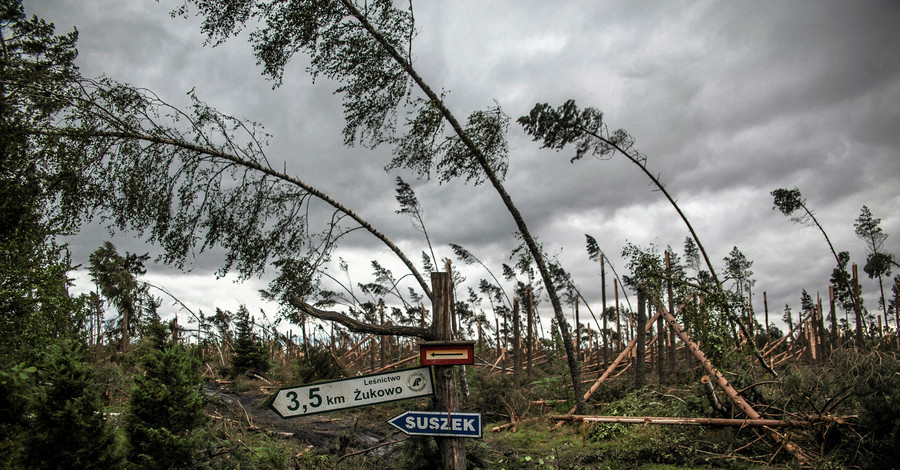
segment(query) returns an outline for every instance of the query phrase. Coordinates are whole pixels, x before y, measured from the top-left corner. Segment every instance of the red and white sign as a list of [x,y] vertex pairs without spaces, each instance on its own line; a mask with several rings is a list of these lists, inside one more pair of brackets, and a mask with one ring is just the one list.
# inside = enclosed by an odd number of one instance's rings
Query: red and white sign
[[420,360],[421,364],[430,366],[437,365],[470,365],[474,364],[474,342],[470,341],[459,341],[457,342],[425,342],[420,344]]

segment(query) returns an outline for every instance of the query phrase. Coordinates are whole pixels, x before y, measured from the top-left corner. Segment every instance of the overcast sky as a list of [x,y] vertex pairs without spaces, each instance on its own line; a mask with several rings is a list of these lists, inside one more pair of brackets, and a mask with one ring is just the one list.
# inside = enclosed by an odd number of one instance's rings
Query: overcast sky
[[[864,277],[865,244],[855,237],[853,223],[866,204],[889,235],[883,250],[900,255],[900,3],[893,1],[692,2],[594,1],[470,1],[414,3],[418,36],[413,44],[414,65],[432,88],[448,90],[448,106],[460,118],[498,102],[513,121],[539,102],[561,105],[568,98],[603,111],[609,128],[625,128],[691,221],[719,272],[734,245],[753,263],[754,305],[762,320],[762,293],[767,291],[770,320],[779,323],[785,303],[797,311],[802,288],[827,300],[828,280],[835,262],[820,231],[794,223],[772,208],[772,189],[798,187],[839,251],[848,250],[860,268],[866,307],[877,312],[877,282]],[[399,174],[416,189],[438,257],[452,257],[448,243],[462,244],[499,274],[516,242],[514,224],[491,187],[418,180],[408,173],[385,173],[391,149],[343,148],[341,102],[327,79],[313,83],[304,71],[306,57],[295,56],[279,89],[262,76],[244,36],[217,47],[205,47],[197,18],[171,18],[169,12],[183,1],[26,0],[26,9],[56,24],[58,33],[79,29],[79,65],[86,76],[104,75],[153,90],[168,100],[185,103],[189,89],[223,112],[262,123],[273,136],[267,154],[274,167],[282,166],[355,210],[394,240],[416,261],[427,246],[405,216],[395,214],[394,179]],[[542,150],[513,122],[509,133],[510,155],[506,187],[546,250],[556,253],[599,313],[600,266],[586,258],[584,234],[594,235],[621,275],[626,273],[620,254],[626,244],[670,246],[680,254],[688,232],[672,208],[636,166],[619,156],[568,163],[573,153]],[[147,277],[195,308],[210,314],[217,307],[233,310],[242,302],[273,317],[277,307],[263,303],[256,294],[268,278],[238,284],[214,278],[218,257],[201,256],[189,274],[154,264]],[[345,239],[338,255],[349,261],[354,283],[371,281],[369,260],[376,258],[402,276],[402,269],[373,238],[361,234]],[[83,263],[106,236],[95,229],[72,240],[74,261]],[[154,251],[139,240],[120,234],[113,241],[125,252]],[[466,271],[470,282],[486,276],[482,271]],[[546,301],[541,313],[546,320],[552,315]]]

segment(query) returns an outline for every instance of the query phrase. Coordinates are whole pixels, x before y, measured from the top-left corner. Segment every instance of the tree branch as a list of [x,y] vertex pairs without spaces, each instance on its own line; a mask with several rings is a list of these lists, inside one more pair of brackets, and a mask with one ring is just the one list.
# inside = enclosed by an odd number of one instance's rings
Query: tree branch
[[427,328],[398,325],[378,325],[361,322],[349,316],[338,312],[322,310],[315,307],[305,302],[294,294],[288,298],[291,305],[316,318],[324,320],[337,322],[354,332],[361,333],[367,333],[379,335],[408,336],[418,337],[427,340],[431,340],[435,339],[432,331]]

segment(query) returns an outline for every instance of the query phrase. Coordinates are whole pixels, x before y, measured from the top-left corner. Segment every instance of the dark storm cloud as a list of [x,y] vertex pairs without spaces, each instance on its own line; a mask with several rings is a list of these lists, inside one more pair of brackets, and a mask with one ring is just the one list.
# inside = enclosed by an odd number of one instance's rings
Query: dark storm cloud
[[[590,298],[598,297],[598,266],[585,258],[584,232],[594,235],[623,275],[625,261],[618,258],[624,243],[670,245],[679,253],[687,231],[670,206],[637,167],[620,156],[569,163],[572,152],[541,149],[514,122],[538,101],[558,105],[570,98],[603,111],[609,128],[631,132],[653,171],[686,211],[717,266],[735,245],[755,264],[754,305],[760,310],[762,290],[768,292],[770,312],[798,302],[801,289],[825,293],[833,261],[819,231],[792,223],[772,208],[770,190],[798,186],[839,249],[851,250],[854,261],[864,263],[865,252],[852,227],[862,205],[867,203],[889,235],[885,249],[900,254],[900,132],[900,32],[900,3],[883,1],[709,2],[492,2],[416,2],[415,16],[419,35],[413,46],[414,64],[434,88],[448,91],[448,103],[460,118],[498,102],[510,117],[508,190],[547,251],[559,256]],[[342,108],[333,83],[308,79],[304,57],[294,57],[280,89],[261,76],[250,46],[241,37],[216,48],[204,47],[197,18],[171,19],[167,13],[181,2],[142,2],[49,0],[26,3],[26,8],[56,23],[60,32],[78,26],[81,68],[89,75],[103,74],[149,88],[177,103],[185,103],[188,89],[224,112],[262,123],[273,136],[267,151],[270,160],[351,207],[404,247],[415,261],[427,245],[406,216],[396,214],[395,175],[382,171],[392,156],[389,147],[371,151],[341,146]],[[471,187],[454,182],[442,185],[399,172],[417,191],[438,256],[451,256],[446,243],[460,243],[498,270],[517,243],[511,218],[490,186]],[[369,274],[369,259],[390,258],[373,238],[357,233],[344,240],[345,255],[360,267],[359,281]],[[72,243],[85,253],[106,237],[91,227]],[[194,273],[207,276],[219,266],[219,252],[200,257]],[[116,237],[121,249],[136,252],[152,251],[133,236]],[[864,279],[864,293],[874,293],[872,281]],[[485,273],[474,272],[469,277],[474,282]]]

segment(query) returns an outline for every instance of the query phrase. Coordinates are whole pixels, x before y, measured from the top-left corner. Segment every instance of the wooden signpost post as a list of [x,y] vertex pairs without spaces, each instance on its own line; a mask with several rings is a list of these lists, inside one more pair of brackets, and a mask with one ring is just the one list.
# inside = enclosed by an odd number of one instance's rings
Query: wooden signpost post
[[[452,295],[452,282],[450,274],[445,272],[431,272],[433,311],[433,334],[437,341],[452,341],[451,315]],[[456,380],[453,365],[434,365],[434,372],[436,409],[446,414],[451,414],[459,411],[459,400],[457,392]],[[435,437],[442,459],[444,469],[462,470],[466,468],[466,457],[463,437]]]
[[[431,328],[400,327],[389,334],[416,336],[430,341],[421,342],[420,357],[422,367],[283,388],[277,392],[270,406],[281,417],[288,418],[425,396],[434,395],[435,411],[407,411],[388,422],[409,434],[434,436],[442,457],[443,469],[464,470],[466,466],[464,438],[481,438],[481,417],[479,413],[460,413],[454,365],[474,365],[474,341],[454,341],[452,331],[452,282],[450,273],[434,271],[431,275],[432,285],[433,321]],[[343,314],[320,310],[293,296],[291,303],[319,318],[336,321],[355,331],[383,334],[383,327],[361,323]]]

